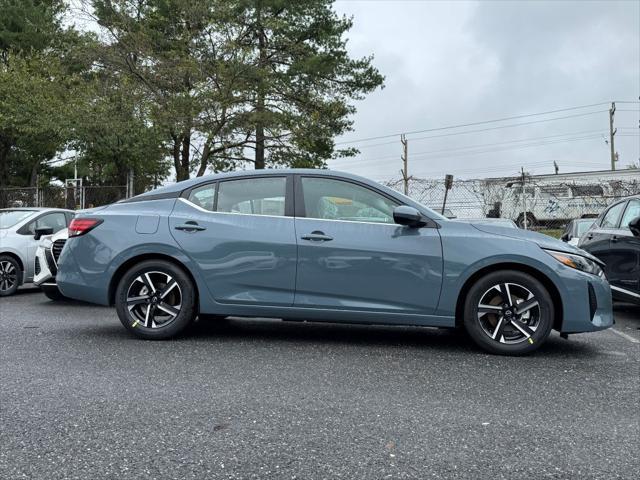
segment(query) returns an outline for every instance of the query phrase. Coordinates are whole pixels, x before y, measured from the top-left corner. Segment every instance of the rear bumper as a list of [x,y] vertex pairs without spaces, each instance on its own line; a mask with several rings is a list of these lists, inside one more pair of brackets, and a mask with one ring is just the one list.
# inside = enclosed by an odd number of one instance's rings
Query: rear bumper
[[76,259],[74,251],[78,242],[71,240],[63,250],[59,259],[56,280],[60,292],[66,297],[87,302],[106,305],[108,304],[108,280],[102,275],[98,276],[96,281],[96,275],[89,275],[94,282],[88,282],[82,272],[82,269]]

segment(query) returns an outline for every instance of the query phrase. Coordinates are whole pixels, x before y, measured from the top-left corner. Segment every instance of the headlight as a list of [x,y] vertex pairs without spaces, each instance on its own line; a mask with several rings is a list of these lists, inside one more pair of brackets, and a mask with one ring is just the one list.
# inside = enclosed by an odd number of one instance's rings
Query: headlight
[[548,253],[561,263],[569,267],[591,274],[604,277],[604,273],[599,264],[586,257],[580,255],[550,250],[545,250]]

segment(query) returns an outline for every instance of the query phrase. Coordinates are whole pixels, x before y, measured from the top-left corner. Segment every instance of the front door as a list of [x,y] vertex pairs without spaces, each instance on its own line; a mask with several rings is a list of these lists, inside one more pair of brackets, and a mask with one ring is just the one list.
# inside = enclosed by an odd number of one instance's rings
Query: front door
[[285,215],[287,203],[287,184],[292,182],[292,177],[265,176],[251,179],[232,179],[193,188],[187,198],[179,198],[169,219],[170,231],[185,252],[197,265],[214,299],[219,303],[288,306],[293,304],[297,251],[293,215]]
[[622,202],[612,206],[597,220],[595,225],[586,234],[584,239],[580,242],[579,246],[600,259],[605,263],[605,272],[608,279],[613,274],[611,253],[611,238],[618,233],[618,225],[625,206],[627,202]]
[[295,305],[300,307],[395,313],[428,314],[434,311],[438,303],[442,279],[442,253],[438,229],[430,228],[415,229],[394,224],[392,212],[398,203],[385,195],[368,187],[347,181],[317,176],[299,176],[296,185],[296,216],[295,225],[298,244],[298,264]]
[[622,217],[619,228],[615,234],[611,237],[610,252],[608,259],[608,278],[611,285],[614,290],[636,298],[640,298],[640,237],[634,236],[629,228],[629,223],[636,218],[640,217],[640,200],[632,199],[628,204]]

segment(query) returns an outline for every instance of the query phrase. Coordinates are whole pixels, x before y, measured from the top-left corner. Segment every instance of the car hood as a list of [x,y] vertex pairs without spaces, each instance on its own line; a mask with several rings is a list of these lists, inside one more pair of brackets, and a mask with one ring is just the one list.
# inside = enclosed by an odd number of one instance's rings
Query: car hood
[[601,265],[601,261],[589,253],[583,250],[562,241],[541,233],[534,232],[526,230],[509,228],[477,223],[479,224],[470,224],[476,229],[485,233],[506,237],[529,241],[537,244],[542,248],[562,252],[581,255],[590,259]]

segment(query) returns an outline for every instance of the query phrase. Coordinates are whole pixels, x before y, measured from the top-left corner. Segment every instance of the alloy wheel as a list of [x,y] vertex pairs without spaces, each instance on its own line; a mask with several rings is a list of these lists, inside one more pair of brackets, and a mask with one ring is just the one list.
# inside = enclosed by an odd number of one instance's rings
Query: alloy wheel
[[17,283],[18,279],[18,274],[17,270],[12,262],[8,261],[0,261],[0,291],[6,292],[14,288]]
[[151,329],[155,329],[167,326],[177,318],[182,308],[182,292],[176,280],[169,274],[157,271],[150,271],[139,275],[133,280],[128,289],[126,299],[127,308],[133,327],[140,326]]
[[493,340],[503,344],[515,344],[526,342],[533,343],[533,336],[541,321],[541,311],[539,301],[529,289],[519,284],[505,282],[493,286],[481,296],[477,309],[477,319],[484,333]]

